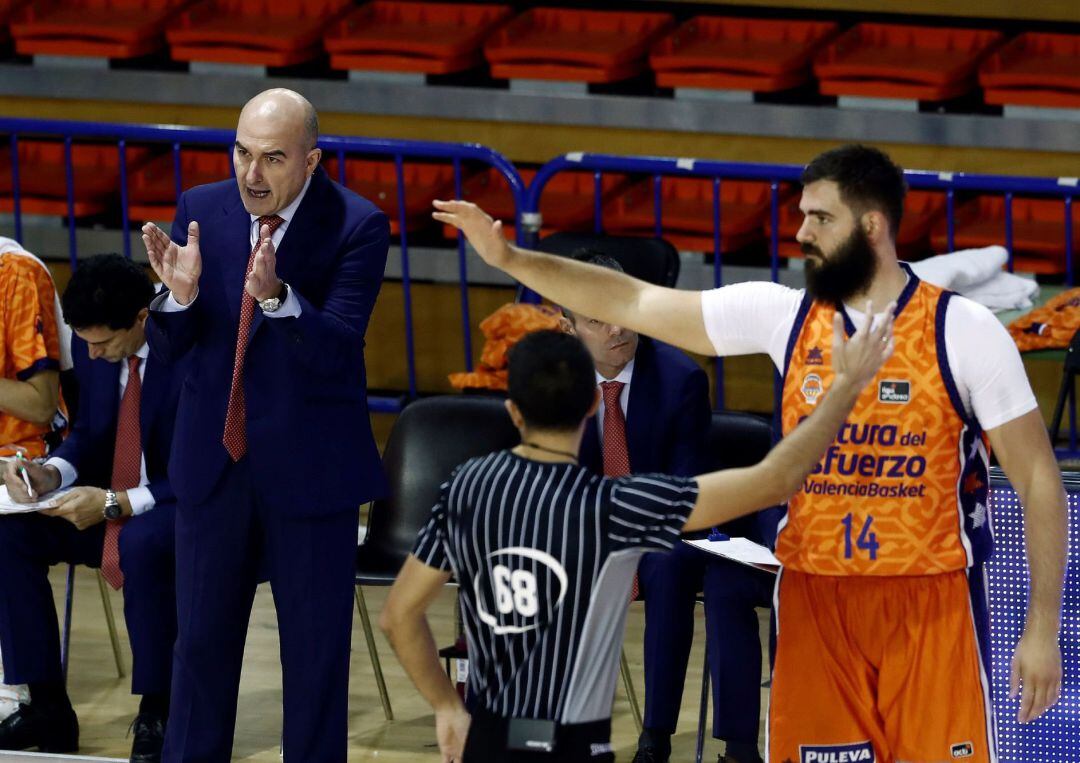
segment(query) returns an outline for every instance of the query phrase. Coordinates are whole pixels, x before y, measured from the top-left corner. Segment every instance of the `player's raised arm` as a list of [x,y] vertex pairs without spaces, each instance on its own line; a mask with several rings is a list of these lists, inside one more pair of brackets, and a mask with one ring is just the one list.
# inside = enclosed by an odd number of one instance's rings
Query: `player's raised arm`
[[[838,311],[834,318],[833,354],[835,375],[827,393],[813,414],[788,435],[759,463],[751,467],[714,472],[697,477],[699,492],[698,501],[683,530],[698,530],[723,523],[738,516],[786,501],[799,487],[832,442],[862,391],[893,352],[892,324],[895,304],[891,304],[877,327],[871,327],[869,320],[847,341],[844,337],[843,319]],[[867,313],[872,314],[868,304]]]
[[466,201],[436,201],[433,217],[462,231],[485,262],[504,271],[532,290],[568,309],[603,322],[624,327],[695,353],[713,355],[715,351],[707,335],[702,315],[700,292],[660,287],[615,271],[562,257],[519,248],[508,243],[503,235],[501,222],[495,221],[476,205]]

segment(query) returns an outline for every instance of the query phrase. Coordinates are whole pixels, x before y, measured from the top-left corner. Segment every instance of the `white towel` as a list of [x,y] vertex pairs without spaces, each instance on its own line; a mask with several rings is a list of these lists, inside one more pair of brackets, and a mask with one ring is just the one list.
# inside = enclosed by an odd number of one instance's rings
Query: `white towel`
[[1032,278],[1021,277],[1003,270],[1008,258],[1006,248],[999,246],[992,246],[976,249],[962,250],[929,258],[918,262],[910,263],[913,272],[921,279],[941,287],[952,290],[997,312],[1008,310],[1031,308],[1039,290],[1037,282]]
[[[64,321],[59,294],[53,281],[54,291],[54,307],[60,347],[60,370],[70,370],[73,366],[71,351],[71,329]],[[14,253],[29,257],[40,265],[52,281],[51,272],[45,263],[27,250],[15,240],[0,236],[0,254]]]

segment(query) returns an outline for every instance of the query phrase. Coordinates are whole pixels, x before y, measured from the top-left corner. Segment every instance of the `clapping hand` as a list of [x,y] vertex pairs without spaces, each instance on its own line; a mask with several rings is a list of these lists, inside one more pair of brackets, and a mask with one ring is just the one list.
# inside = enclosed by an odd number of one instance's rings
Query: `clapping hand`
[[199,224],[195,221],[191,221],[188,226],[188,237],[186,246],[181,246],[172,241],[159,227],[152,223],[146,223],[142,228],[142,238],[152,269],[174,298],[181,305],[187,305],[194,299],[197,293],[202,266],[199,244]]

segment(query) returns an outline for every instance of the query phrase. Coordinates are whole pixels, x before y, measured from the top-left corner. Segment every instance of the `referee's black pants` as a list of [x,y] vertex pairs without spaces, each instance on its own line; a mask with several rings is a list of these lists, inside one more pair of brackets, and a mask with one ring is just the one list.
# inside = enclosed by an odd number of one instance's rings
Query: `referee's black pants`
[[614,763],[615,757],[610,744],[611,719],[579,724],[561,724],[557,725],[555,750],[551,753],[507,750],[509,719],[493,715],[481,709],[473,712],[463,757],[464,763],[589,763]]

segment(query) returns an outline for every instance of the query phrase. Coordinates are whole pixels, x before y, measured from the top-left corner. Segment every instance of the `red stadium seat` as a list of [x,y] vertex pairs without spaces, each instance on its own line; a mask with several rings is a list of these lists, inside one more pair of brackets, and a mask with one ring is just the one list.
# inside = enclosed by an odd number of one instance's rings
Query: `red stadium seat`
[[1029,32],[1021,35],[988,58],[979,69],[979,82],[983,86],[985,102],[993,104],[1034,106],[1058,108],[1080,108],[1080,35],[1057,34]]
[[493,76],[500,78],[552,80],[592,83],[611,83],[632,77],[645,70],[648,48],[671,27],[674,17],[665,13],[617,12],[549,8],[533,8],[514,19],[489,39],[484,49]]
[[10,29],[11,20],[16,14],[18,10],[27,4],[28,0],[0,0],[0,45],[5,45],[11,40]]
[[[931,228],[946,212],[946,200],[944,194],[927,191],[913,190],[907,193],[904,204],[904,211],[896,242],[898,252],[903,259],[910,260],[920,259],[929,253],[929,236]],[[804,218],[798,207],[800,196],[796,195],[780,207],[779,224],[780,238],[778,244],[778,256],[802,258],[801,248],[795,238]],[[771,233],[771,221],[766,217],[765,232],[767,238]]]
[[[540,235],[545,236],[558,231],[587,231],[593,229],[595,217],[595,180],[592,172],[562,172],[553,176],[546,185],[540,199],[540,209],[542,220]],[[470,178],[462,183],[462,198],[477,204],[494,218],[504,221],[504,234],[511,240],[516,235],[514,206],[508,183],[501,173],[493,169]],[[626,188],[630,180],[623,174],[603,174],[601,181],[601,205]],[[536,175],[536,170],[521,168],[520,175],[527,186]],[[444,226],[444,234],[447,238],[456,239],[457,230],[451,226]]]
[[310,60],[321,55],[324,30],[344,15],[352,6],[351,0],[205,0],[179,16],[177,23],[166,32],[173,60],[213,62],[262,66],[289,66]]
[[[64,143],[29,140],[20,140],[18,146],[21,213],[64,216],[68,215]],[[120,188],[119,154],[115,145],[88,144],[75,144],[72,148],[74,211],[76,217],[98,214],[107,210],[118,201]],[[0,211],[9,212],[14,210],[11,153],[7,148],[0,150]],[[129,170],[137,169],[151,154],[148,148],[127,148],[126,161]]]
[[[663,237],[683,250],[710,252],[714,251],[713,198],[713,180],[704,178],[663,177],[661,191]],[[729,252],[761,240],[770,208],[770,184],[765,182],[733,180],[723,180],[721,184],[720,203],[721,230],[720,243],[722,251]],[[655,230],[654,189],[653,179],[646,179],[612,200],[605,209],[605,229],[610,233],[631,235],[640,234],[653,235]],[[791,191],[784,186],[780,194],[781,205]]]
[[[128,186],[128,218],[133,221],[162,221],[171,220],[175,214],[176,189],[174,157],[171,151],[154,158],[135,171],[129,173]],[[181,152],[181,191],[198,185],[215,182],[229,178],[231,173],[231,162],[229,152],[224,149],[186,149]]]
[[191,4],[192,0],[36,0],[16,14],[12,21],[11,32],[16,42],[16,51],[21,54],[102,57],[121,59],[143,56],[165,47],[164,32],[171,20],[183,7]]
[[466,70],[483,63],[482,46],[484,39],[513,13],[509,6],[376,0],[357,9],[330,29],[324,40],[332,68],[445,74]]
[[[454,190],[454,171],[452,165],[446,164],[406,161],[403,166],[403,177],[405,184],[405,209],[406,231],[411,232],[425,227],[433,222],[431,217],[433,200],[451,198]],[[398,190],[396,168],[393,161],[346,158],[345,185],[374,203],[389,216],[391,234],[396,235],[400,233]],[[339,180],[338,160],[335,156],[323,159],[323,164],[332,179]]]
[[839,37],[818,54],[814,63],[814,71],[820,82],[820,92],[829,95],[939,101],[954,98],[972,90],[976,84],[976,70],[981,62],[1004,38],[999,31],[943,28],[871,23],[860,23]]
[[[1013,197],[1013,248],[1015,269],[1040,274],[1061,274],[1065,272],[1065,214],[1063,201],[1056,199]],[[996,244],[1005,246],[1005,200],[999,196],[981,196],[957,207],[955,212],[954,249],[981,247]],[[942,218],[933,228],[930,241],[937,252],[948,252],[947,221]],[[1080,249],[1080,204],[1073,203],[1072,208],[1073,248],[1074,260]]]
[[657,84],[664,87],[701,88],[771,92],[789,89],[803,84],[811,78],[810,62],[815,52],[837,33],[836,23],[752,19],[699,16],[689,20],[653,46],[649,59],[651,68],[657,73]]

